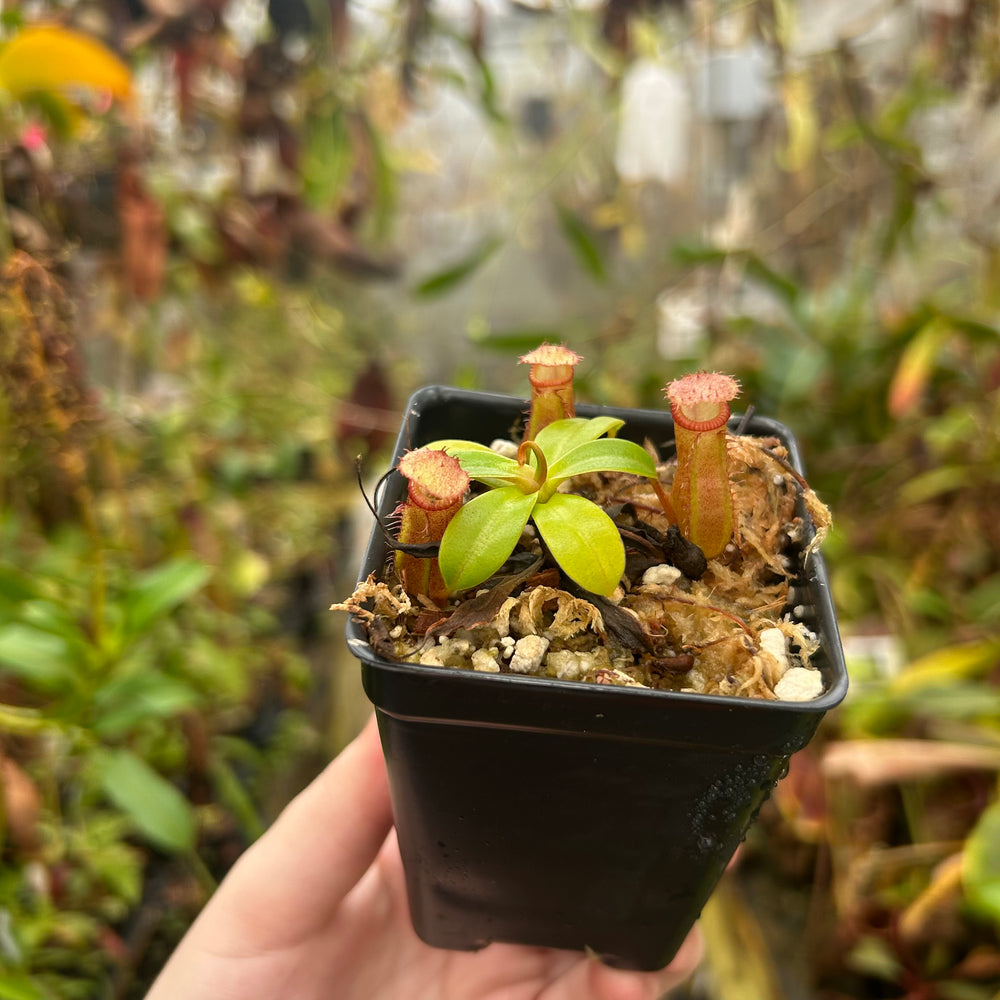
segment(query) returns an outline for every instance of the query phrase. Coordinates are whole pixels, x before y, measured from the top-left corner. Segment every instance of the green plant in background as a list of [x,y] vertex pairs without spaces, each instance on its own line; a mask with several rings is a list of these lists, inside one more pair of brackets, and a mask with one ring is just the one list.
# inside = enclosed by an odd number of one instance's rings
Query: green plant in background
[[[25,996],[90,997],[96,981],[116,979],[123,991],[148,957],[172,939],[157,925],[128,964],[120,962],[128,948],[119,940],[130,912],[142,906],[164,907],[164,898],[143,896],[143,884],[173,885],[192,914],[225,869],[222,857],[252,841],[263,830],[265,787],[283,765],[282,745],[303,747],[304,725],[293,710],[276,719],[272,731],[254,735],[254,712],[272,708],[255,704],[254,686],[277,669],[288,694],[305,686],[307,673],[291,653],[269,637],[258,613],[225,614],[203,594],[213,575],[204,562],[181,554],[140,572],[124,553],[105,549],[96,560],[89,539],[68,528],[34,553],[22,525],[9,519],[0,523],[5,557],[0,563],[0,671],[5,695],[0,710],[0,760],[6,761],[3,788],[7,830],[0,840],[11,863],[0,881],[0,911],[9,926],[9,947],[0,952],[0,991],[21,983]],[[99,589],[89,585],[93,573],[103,576]]]
[[[77,131],[84,114],[70,97],[84,91],[125,101],[131,94],[131,74],[129,69],[116,55],[94,38],[55,24],[40,24],[20,27],[15,34],[0,45],[0,142],[9,147],[16,133],[40,117],[54,133],[66,138]],[[0,184],[0,263],[13,249],[5,195]]]

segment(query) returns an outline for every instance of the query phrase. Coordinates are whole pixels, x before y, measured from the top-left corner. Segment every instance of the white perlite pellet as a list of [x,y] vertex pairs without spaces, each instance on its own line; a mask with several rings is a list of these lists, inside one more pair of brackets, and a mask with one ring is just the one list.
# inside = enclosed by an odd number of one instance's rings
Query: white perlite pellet
[[759,633],[760,652],[765,682],[774,690],[776,685],[786,673],[791,665],[788,653],[787,639],[784,633],[778,628],[766,628]]
[[539,668],[544,658],[549,645],[549,640],[542,636],[530,635],[523,637],[517,641],[510,663],[511,672],[522,673],[531,673]]
[[569,650],[560,650],[547,654],[546,663],[549,672],[554,674],[558,679],[569,680],[575,680],[579,679],[585,667],[591,664],[584,659],[585,654]]
[[642,585],[671,586],[679,580],[682,575],[681,571],[675,567],[667,564],[661,564],[648,568],[644,573],[642,579]]
[[496,439],[490,443],[490,450],[507,458],[516,459],[518,451],[518,447],[514,442],[504,439]]
[[454,639],[441,636],[438,640],[438,645],[429,648],[421,653],[419,661],[422,665],[457,667],[467,666],[469,657],[472,651],[472,643],[465,639]]
[[819,696],[823,691],[823,683],[821,674],[818,670],[800,667],[795,667],[788,670],[775,686],[774,693],[778,699],[786,701],[809,701]]
[[471,660],[474,671],[481,672],[498,673],[500,669],[497,657],[497,650],[478,649],[473,652]]

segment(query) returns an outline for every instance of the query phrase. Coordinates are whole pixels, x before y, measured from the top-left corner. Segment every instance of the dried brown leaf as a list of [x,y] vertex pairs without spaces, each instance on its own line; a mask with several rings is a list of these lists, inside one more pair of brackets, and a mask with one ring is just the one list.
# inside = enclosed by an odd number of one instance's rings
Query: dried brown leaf
[[849,740],[831,744],[824,753],[822,764],[824,773],[830,780],[843,779],[860,786],[873,787],[901,782],[937,778],[959,771],[978,770],[1000,770],[1000,749],[985,746],[928,740],[883,739],[879,740]]

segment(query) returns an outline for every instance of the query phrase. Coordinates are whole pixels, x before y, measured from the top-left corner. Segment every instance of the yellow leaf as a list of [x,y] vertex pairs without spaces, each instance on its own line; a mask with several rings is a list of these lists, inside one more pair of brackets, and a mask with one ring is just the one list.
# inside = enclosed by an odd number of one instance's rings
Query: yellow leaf
[[890,690],[902,694],[931,686],[947,684],[956,680],[976,677],[984,674],[995,665],[1000,654],[1000,641],[988,639],[981,641],[946,647],[927,654],[913,662],[891,682]]
[[927,324],[909,341],[900,358],[889,389],[888,408],[891,415],[896,418],[907,416],[916,410],[934,368],[939,351],[949,336],[950,329],[938,319]]
[[959,852],[940,863],[932,873],[930,882],[904,910],[899,918],[898,929],[903,940],[911,945],[930,944],[941,935],[942,929],[955,919],[962,901],[963,853]]
[[787,73],[782,82],[780,91],[785,115],[788,139],[786,147],[779,155],[778,160],[787,171],[796,172],[805,168],[813,159],[819,143],[819,126],[816,110],[816,101],[811,81],[805,73]]
[[716,996],[724,996],[729,1000],[757,1000],[762,997],[783,1000],[788,996],[783,987],[776,956],[761,930],[760,924],[746,898],[731,878],[723,878],[702,911],[700,925],[705,941],[705,957],[717,989]]
[[85,35],[54,25],[38,25],[24,29],[0,50],[0,86],[16,98],[38,91],[54,91],[72,87],[80,87],[109,92],[119,99],[128,99],[131,87],[129,68],[116,56],[99,42]]

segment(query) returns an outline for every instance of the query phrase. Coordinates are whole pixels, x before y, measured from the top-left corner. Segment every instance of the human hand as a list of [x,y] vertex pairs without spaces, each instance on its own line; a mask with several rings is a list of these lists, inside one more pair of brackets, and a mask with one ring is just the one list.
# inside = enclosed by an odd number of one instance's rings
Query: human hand
[[455,952],[429,947],[416,936],[409,919],[402,865],[394,832],[386,773],[374,719],[328,768],[287,807],[270,830],[240,858],[162,971],[145,1000],[652,1000],[687,977],[698,963],[702,944],[696,933],[690,936],[670,966],[658,973],[617,971],[576,952],[495,943],[477,953]]

